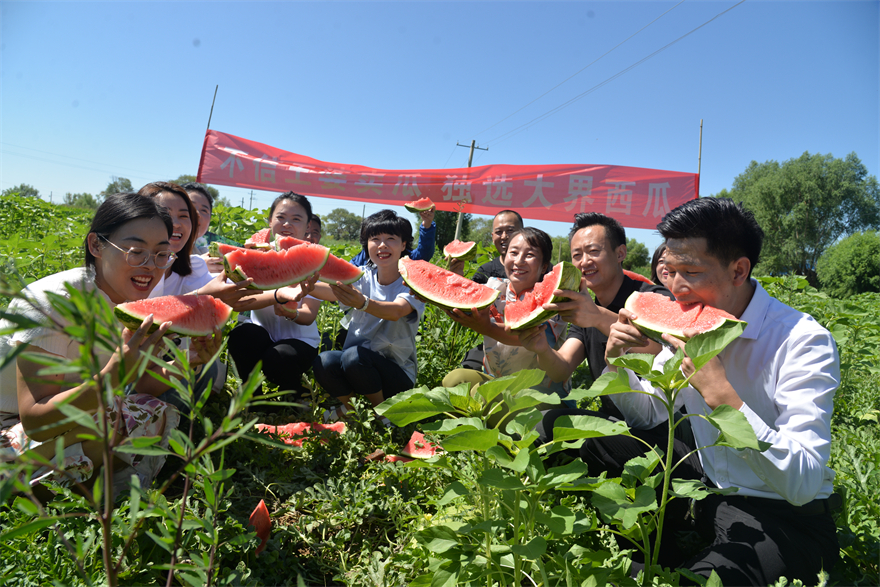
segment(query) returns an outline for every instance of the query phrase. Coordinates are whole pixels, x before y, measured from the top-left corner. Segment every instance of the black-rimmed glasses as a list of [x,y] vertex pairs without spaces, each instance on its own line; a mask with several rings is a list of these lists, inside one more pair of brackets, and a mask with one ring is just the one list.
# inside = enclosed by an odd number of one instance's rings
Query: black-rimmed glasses
[[155,266],[159,269],[165,269],[171,266],[178,256],[171,251],[162,251],[155,253],[151,253],[145,249],[137,247],[131,247],[126,251],[102,235],[97,236],[124,254],[127,264],[132,267],[140,267],[145,266],[153,257]]

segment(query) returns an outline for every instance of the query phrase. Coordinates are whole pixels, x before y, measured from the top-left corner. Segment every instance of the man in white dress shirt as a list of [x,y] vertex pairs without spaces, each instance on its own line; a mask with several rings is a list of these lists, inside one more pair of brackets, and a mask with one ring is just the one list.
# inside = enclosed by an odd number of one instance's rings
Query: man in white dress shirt
[[[695,529],[709,546],[674,561],[664,556],[665,565],[689,569],[703,577],[716,570],[725,585],[768,585],[783,577],[814,584],[820,570],[830,571],[840,554],[832,513],[833,472],[826,466],[830,455],[833,398],[840,381],[839,358],[833,336],[812,318],[771,297],[751,275],[761,250],[763,234],[752,213],[727,198],[701,198],[686,203],[667,214],[657,228],[667,243],[668,287],[680,303],[700,302],[726,311],[749,323],[743,334],[696,374],[679,398],[688,414],[708,413],[724,403],[740,411],[751,424],[759,440],[772,445],[766,452],[718,447],[702,450],[675,474],[702,480],[711,487],[738,489],[729,496],[714,495],[695,503],[696,514],[687,519],[673,517],[670,535],[676,530]],[[614,475],[630,457],[645,453],[643,444],[622,437],[589,440],[579,452],[593,472],[603,469]],[[648,395],[634,393],[611,396],[631,427],[646,430],[663,423],[667,413]],[[624,309],[609,335],[606,360],[644,344],[646,340],[629,321],[630,313]],[[714,443],[719,432],[702,418],[690,418],[696,448]],[[652,392],[649,384],[630,375],[631,384]],[[668,344],[683,349],[685,343],[665,334]],[[687,357],[681,366],[686,375],[693,373],[693,365]],[[668,349],[657,356],[656,366],[673,355]],[[677,440],[676,453],[689,448]],[[671,544],[668,553],[683,554]]]

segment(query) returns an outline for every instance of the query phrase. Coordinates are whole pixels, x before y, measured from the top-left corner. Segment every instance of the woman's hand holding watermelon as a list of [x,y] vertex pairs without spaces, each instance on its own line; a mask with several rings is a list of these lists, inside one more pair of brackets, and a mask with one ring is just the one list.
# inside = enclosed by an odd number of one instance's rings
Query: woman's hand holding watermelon
[[305,281],[295,285],[280,288],[275,291],[274,296],[276,303],[280,302],[289,303],[297,303],[313,292],[318,278],[317,273]]
[[251,308],[255,301],[252,295],[255,291],[247,288],[253,282],[253,278],[249,278],[243,281],[235,283],[227,283],[225,274],[219,274],[208,283],[197,290],[197,295],[209,295],[225,303],[237,312],[245,311]]
[[190,363],[191,366],[206,364],[218,353],[222,345],[223,338],[222,333],[219,329],[215,328],[212,335],[201,337],[193,337],[190,349],[191,350]]
[[161,344],[162,338],[170,326],[172,322],[163,322],[155,332],[148,334],[149,329],[153,324],[153,318],[151,313],[142,323],[139,328],[133,331],[127,328],[123,329],[122,333],[123,343],[112,356],[100,373],[105,376],[109,375],[114,386],[119,383],[120,366],[125,365],[126,371],[133,368],[142,353],[151,352],[155,354],[165,346]]
[[362,308],[365,304],[366,297],[359,291],[351,285],[343,284],[340,281],[329,286],[339,302],[344,305],[353,308],[358,309]]
[[520,345],[527,350],[540,355],[551,349],[546,334],[547,323],[544,323],[532,328],[520,331],[515,333],[519,339]]

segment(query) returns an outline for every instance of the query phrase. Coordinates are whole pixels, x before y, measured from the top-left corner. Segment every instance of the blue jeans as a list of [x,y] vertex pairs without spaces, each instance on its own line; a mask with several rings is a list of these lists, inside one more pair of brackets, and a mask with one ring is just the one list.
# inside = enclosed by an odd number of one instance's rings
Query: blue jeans
[[399,365],[375,351],[359,346],[354,346],[342,351],[329,351],[319,354],[313,364],[316,381],[333,397],[343,397],[357,394],[368,395],[382,391],[384,400],[396,394],[414,388],[414,383]]

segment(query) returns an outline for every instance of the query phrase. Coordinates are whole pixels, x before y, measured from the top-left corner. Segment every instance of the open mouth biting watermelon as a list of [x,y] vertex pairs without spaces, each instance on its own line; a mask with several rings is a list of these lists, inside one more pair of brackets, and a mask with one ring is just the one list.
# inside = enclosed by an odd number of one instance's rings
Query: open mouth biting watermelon
[[459,259],[468,261],[474,258],[477,252],[476,246],[476,242],[463,242],[456,239],[446,245],[443,250],[444,257],[450,259]]
[[306,243],[282,251],[241,249],[233,251],[223,257],[226,276],[235,283],[251,278],[255,281],[248,288],[264,290],[275,289],[301,282],[322,269],[326,263],[329,256],[329,249],[320,245]]
[[556,289],[578,291],[581,279],[581,272],[572,264],[564,261],[558,264],[537,283],[531,291],[526,292],[522,300],[506,303],[504,311],[506,325],[516,331],[529,329],[539,325],[553,317],[558,312],[542,309],[544,304],[568,301],[568,298],[552,295]]
[[[327,262],[318,273],[318,279],[323,282],[331,284],[338,282],[346,284],[350,284],[359,280],[364,272],[357,267],[337,257],[331,253],[328,257]],[[310,244],[309,241],[300,240],[293,237],[278,237],[275,242],[275,249],[279,251],[288,249],[299,245]]]
[[405,209],[409,211],[417,214],[423,211],[429,210],[434,207],[434,204],[430,198],[425,197],[415,201],[404,204]]
[[133,330],[137,329],[148,315],[153,314],[153,324],[149,332],[157,330],[160,324],[168,321],[172,323],[167,333],[191,337],[206,336],[212,334],[215,328],[220,329],[229,319],[233,308],[211,296],[184,295],[151,298],[119,304],[114,308],[114,315],[127,327]]
[[682,340],[687,341],[684,331],[690,329],[696,330],[700,334],[720,328],[729,322],[745,323],[727,312],[699,303],[683,304],[658,293],[644,292],[633,292],[627,300],[624,306],[638,317],[631,321],[645,336],[662,344],[667,344],[662,338],[662,334],[666,333]]
[[434,305],[444,309],[451,309],[456,308],[466,311],[476,308],[484,308],[493,304],[499,295],[498,291],[465,278],[425,261],[413,261],[408,257],[404,257],[399,260],[399,271],[406,284],[421,297]]

